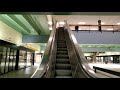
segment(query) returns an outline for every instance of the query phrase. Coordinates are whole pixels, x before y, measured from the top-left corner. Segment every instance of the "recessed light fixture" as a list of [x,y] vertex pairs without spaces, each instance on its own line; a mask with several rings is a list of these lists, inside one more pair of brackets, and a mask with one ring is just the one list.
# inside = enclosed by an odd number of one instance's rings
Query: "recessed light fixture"
[[91,28],[91,30],[99,30],[96,28]]
[[114,30],[112,28],[108,28],[107,30]]
[[101,24],[106,24],[103,22],[101,22]]
[[65,22],[59,22],[59,24],[65,24]]
[[77,24],[87,24],[84,22],[80,22]]
[[50,21],[47,23],[50,25],[52,25],[52,22]]
[[57,21],[56,27],[60,26],[59,25],[59,23]]
[[52,30],[52,27],[49,27],[49,30]]
[[119,24],[120,24],[120,22],[116,23]]
[[105,24],[105,22],[101,22],[101,24]]

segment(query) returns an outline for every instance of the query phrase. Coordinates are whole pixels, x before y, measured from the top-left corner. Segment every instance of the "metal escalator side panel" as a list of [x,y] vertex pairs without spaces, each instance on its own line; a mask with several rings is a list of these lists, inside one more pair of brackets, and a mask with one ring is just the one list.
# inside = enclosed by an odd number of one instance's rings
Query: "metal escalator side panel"
[[85,74],[87,78],[95,78],[97,77],[90,72],[91,71],[93,71],[88,64],[88,63],[82,51],[79,46],[77,41],[74,35],[69,27],[69,26],[65,20],[65,22],[66,26],[65,26],[69,36],[70,41],[73,42],[70,44],[74,46],[73,47],[78,58],[78,62],[80,67],[81,67],[81,72],[82,70],[83,74]]
[[73,45],[77,56],[79,59],[78,59],[81,69],[83,72],[87,77],[88,78],[96,78],[96,76],[90,73],[92,72],[89,71],[93,71],[88,64],[88,63],[81,49],[78,44],[76,39],[72,32],[69,34],[71,34],[71,38],[72,38],[74,42],[71,42],[75,45]]
[[[82,71],[80,67],[79,69],[78,66],[77,62],[78,64],[77,59],[78,59],[76,55],[75,51],[72,45],[72,43],[69,38],[69,36],[66,30],[65,32],[66,40],[68,51],[70,61],[72,72],[73,79],[74,77],[77,78],[86,78],[86,77]],[[75,73],[76,73],[76,74],[75,75]]]
[[50,56],[49,57],[49,61],[47,65],[48,65],[48,67],[45,78],[54,78],[55,68],[56,56],[56,52],[57,48],[56,50],[57,42],[57,37],[56,39],[57,35],[57,29],[56,32],[54,36],[53,42],[51,48]]
[[[34,73],[31,77],[32,78],[40,78],[44,77],[43,74],[44,76],[49,68],[49,64],[51,52],[51,50],[53,46],[54,40],[55,40],[56,30],[54,26],[54,29],[52,31],[48,41],[47,44],[43,57],[41,62],[38,67]],[[57,22],[56,21],[56,23],[57,23]],[[55,23],[55,25],[56,25],[56,24]]]

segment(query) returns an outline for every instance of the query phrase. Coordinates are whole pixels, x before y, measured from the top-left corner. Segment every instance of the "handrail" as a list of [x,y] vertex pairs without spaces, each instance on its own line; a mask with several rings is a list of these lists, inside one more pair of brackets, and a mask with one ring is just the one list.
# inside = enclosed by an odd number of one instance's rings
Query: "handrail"
[[49,67],[48,63],[49,65],[49,57],[51,53],[50,54],[51,50],[51,49],[54,38],[56,30],[56,26],[57,22],[55,19],[55,21],[52,32],[51,33],[51,34],[47,43],[47,45],[43,56],[41,64],[40,63],[38,67],[32,76],[30,77],[33,78],[40,78],[44,75],[46,71]]
[[96,69],[101,71],[105,72],[118,76],[120,76],[120,72],[115,71],[106,69],[104,68],[102,68],[94,66],[92,67],[95,69],[95,73],[96,73]]
[[54,77],[54,72],[55,74],[54,70],[55,72],[55,67],[56,53],[56,28],[54,31],[53,41],[51,47],[49,58],[49,61],[47,65],[48,65],[48,67],[46,71],[46,75],[45,78],[50,78]]
[[79,66],[82,66],[83,73],[88,77],[91,77],[96,78],[96,76],[90,73],[92,72],[89,71],[93,71],[88,64],[88,63],[82,51],[79,46],[77,41],[74,35],[69,27],[69,25],[68,25],[66,20],[64,20],[64,21],[66,25],[65,26],[67,27],[65,27],[68,31],[69,35],[71,39],[74,44],[75,50],[78,57],[80,59],[78,60]]
[[77,65],[75,69],[75,71],[73,75],[74,78],[79,64],[78,62]]

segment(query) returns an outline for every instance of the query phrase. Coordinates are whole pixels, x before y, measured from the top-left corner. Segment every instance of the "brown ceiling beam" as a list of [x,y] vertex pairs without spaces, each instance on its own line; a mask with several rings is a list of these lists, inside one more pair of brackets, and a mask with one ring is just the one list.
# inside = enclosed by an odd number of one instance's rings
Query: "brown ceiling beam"
[[116,25],[108,24],[101,25],[93,24],[67,24],[70,26],[120,26],[120,25]]

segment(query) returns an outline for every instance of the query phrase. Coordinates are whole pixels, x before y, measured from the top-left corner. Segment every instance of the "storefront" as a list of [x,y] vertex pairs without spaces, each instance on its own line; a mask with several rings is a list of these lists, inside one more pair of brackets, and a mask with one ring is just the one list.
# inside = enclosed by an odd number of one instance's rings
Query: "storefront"
[[34,65],[34,57],[35,51],[24,47],[20,46],[17,51],[18,55],[17,53],[18,56],[17,57],[19,61],[16,61],[17,65],[16,66],[16,70],[19,69],[26,68],[30,66]]
[[16,57],[17,47],[16,49],[15,44],[9,43],[2,40],[0,40],[0,74],[2,74],[15,70],[16,61]]
[[29,67],[30,66],[34,65],[34,55],[35,51],[33,50],[27,49],[29,48],[21,47],[21,46],[19,47],[14,44],[1,40],[0,41],[0,74],[4,74],[11,71],[20,69]]

